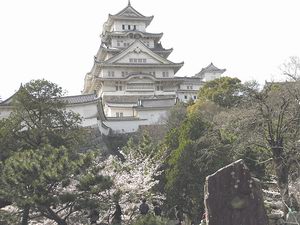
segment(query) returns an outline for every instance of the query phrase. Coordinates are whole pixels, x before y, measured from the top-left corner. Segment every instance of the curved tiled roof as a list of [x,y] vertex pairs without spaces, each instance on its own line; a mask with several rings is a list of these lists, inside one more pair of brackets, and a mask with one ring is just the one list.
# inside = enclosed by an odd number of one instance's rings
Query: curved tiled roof
[[211,63],[206,67],[201,69],[201,71],[197,74],[194,76],[201,76],[205,74],[205,73],[216,72],[224,73],[227,70],[225,69],[220,69],[216,67],[213,63]]
[[114,31],[106,32],[105,35],[110,36],[126,36],[132,34],[139,34],[143,37],[146,36],[146,37],[150,36],[155,37],[159,37],[159,38],[163,36],[163,33],[153,33],[145,32],[137,30],[127,30],[123,31]]
[[95,94],[84,94],[86,95],[82,95],[68,96],[62,97],[60,98],[61,100],[66,102],[68,104],[78,104],[92,102],[97,101],[97,95]]
[[145,99],[151,100],[149,99],[156,100],[163,100],[173,98],[175,98],[175,95],[163,95],[149,96],[145,96],[138,95],[134,96],[103,96],[103,102],[114,103],[136,103],[140,100],[147,100]]
[[[92,102],[97,101],[97,97],[96,94],[85,94],[87,95],[82,95],[68,96],[60,97],[59,99],[63,101],[68,104],[78,104]],[[4,101],[0,102],[0,106],[7,106],[12,105],[13,98],[17,92],[16,93]]]
[[112,15],[110,14],[109,13],[109,17],[130,17],[141,18],[145,18],[149,19],[148,18],[152,20],[153,16],[147,17],[142,14],[132,7],[131,3],[129,2],[131,1],[129,1],[127,6],[123,9],[117,13]]
[[149,108],[166,107],[171,107],[175,105],[176,101],[176,97],[175,96],[171,98],[166,98],[148,99],[144,99],[140,100],[140,103],[138,107]]

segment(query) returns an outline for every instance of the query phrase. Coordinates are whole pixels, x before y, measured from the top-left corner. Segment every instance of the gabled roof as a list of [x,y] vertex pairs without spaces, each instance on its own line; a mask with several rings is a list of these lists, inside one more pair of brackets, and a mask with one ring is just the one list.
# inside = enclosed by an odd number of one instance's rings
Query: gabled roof
[[[170,61],[156,53],[146,46],[143,42],[139,40],[135,40],[129,47],[105,61],[95,61],[95,63],[97,63],[104,67],[105,66],[112,67],[110,66],[119,67],[129,67],[127,66],[132,67],[132,66],[137,67],[151,67],[155,66],[162,67],[169,67],[174,68],[175,73],[182,67],[184,63],[183,62],[179,63],[174,63]],[[143,54],[147,56],[147,58],[151,58],[155,61],[157,62],[153,63],[140,63],[120,62],[126,55],[132,53],[130,52],[135,52],[139,54]]]
[[0,102],[0,106],[8,106],[12,105],[13,99],[13,98],[15,94],[13,95],[7,99],[3,101]]
[[213,73],[213,72],[217,73],[221,73],[221,74],[225,72],[227,70],[225,69],[220,69],[216,67],[213,63],[211,63],[206,67],[201,69],[201,70],[197,75],[196,73],[195,77],[201,77],[206,73]]
[[[111,48],[106,46],[102,44],[99,49],[97,55],[95,56],[95,60],[99,62],[99,61],[103,61],[105,59],[106,55],[107,52],[111,53],[114,55],[121,53],[123,50],[124,52],[124,48]],[[162,47],[163,46],[159,45],[154,48],[151,48],[151,51],[166,58],[172,53],[173,49],[174,48],[166,49],[162,48]]]
[[107,63],[115,63],[119,60],[126,56],[128,54],[132,52],[135,52],[149,55],[151,57],[157,61],[158,63],[156,64],[174,64],[174,63],[157,54],[152,51],[148,47],[144,45],[144,43],[139,40],[135,40],[128,48],[123,50],[123,51],[109,59],[104,62]]
[[113,21],[111,20],[123,20],[121,19],[128,20],[141,20],[146,22],[146,25],[149,25],[153,18],[153,16],[147,17],[140,13],[135,9],[131,6],[130,1],[129,1],[127,6],[119,12],[118,13],[113,15],[109,14],[108,24],[109,24]]
[[18,90],[11,96],[5,100],[0,102],[0,106],[11,106],[13,102],[13,100],[15,96],[18,92],[23,86],[22,84],[21,84]]
[[123,16],[138,17],[146,17],[140,13],[132,7],[130,1],[128,1],[128,5],[126,7],[116,14],[112,15],[115,16]]

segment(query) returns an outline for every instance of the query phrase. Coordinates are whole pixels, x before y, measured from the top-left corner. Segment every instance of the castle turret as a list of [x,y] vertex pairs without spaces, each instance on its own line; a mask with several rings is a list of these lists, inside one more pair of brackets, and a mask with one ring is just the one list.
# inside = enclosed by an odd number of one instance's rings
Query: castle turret
[[153,99],[153,97],[162,104],[160,108],[164,107],[162,99],[166,99],[169,103],[171,98],[176,98],[176,92],[179,80],[174,77],[178,70],[183,66],[183,62],[179,63],[174,63],[167,59],[173,49],[164,49],[160,41],[164,33],[149,33],[145,30],[150,24],[154,16],[145,16],[135,10],[129,2],[125,8],[116,14],[113,15],[109,14],[108,19],[104,24],[101,36],[101,44],[94,61],[94,65],[91,71],[86,75],[83,93],[92,93],[96,91],[98,96],[102,98],[105,115],[108,117],[142,117],[137,111],[138,100],[143,99]]

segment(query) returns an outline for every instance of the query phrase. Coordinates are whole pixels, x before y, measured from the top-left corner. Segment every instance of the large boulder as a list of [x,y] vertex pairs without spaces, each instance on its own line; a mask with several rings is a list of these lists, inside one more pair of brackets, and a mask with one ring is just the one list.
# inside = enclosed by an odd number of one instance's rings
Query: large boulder
[[222,168],[215,173],[206,178],[205,191],[205,197],[206,219],[208,225],[267,225],[269,224],[264,205],[261,186],[259,181],[251,176],[250,172],[242,160],[239,160],[227,166]]

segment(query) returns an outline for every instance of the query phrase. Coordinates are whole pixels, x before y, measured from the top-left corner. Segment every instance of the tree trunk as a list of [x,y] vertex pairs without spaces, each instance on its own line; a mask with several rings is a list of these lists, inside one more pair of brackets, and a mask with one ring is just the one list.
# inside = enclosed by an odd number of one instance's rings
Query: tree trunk
[[48,208],[47,206],[46,211],[48,215],[48,218],[53,220],[59,225],[67,225],[67,222],[58,215],[49,207]]
[[28,225],[29,217],[29,212],[30,208],[29,206],[25,206],[23,210],[22,217],[21,225]]
[[287,214],[288,210],[287,206],[289,205],[289,201],[288,203],[289,197],[288,177],[289,175],[289,167],[283,153],[283,147],[272,147],[273,156],[273,160],[275,168],[277,179],[278,188],[279,188],[283,203],[284,203],[284,211],[285,215]]

